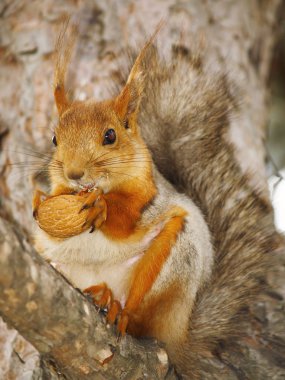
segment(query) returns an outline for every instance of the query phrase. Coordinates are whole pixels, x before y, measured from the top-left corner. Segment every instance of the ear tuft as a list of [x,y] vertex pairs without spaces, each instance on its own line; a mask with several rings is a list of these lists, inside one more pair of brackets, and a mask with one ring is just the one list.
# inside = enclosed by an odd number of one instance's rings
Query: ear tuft
[[65,89],[65,79],[66,73],[71,57],[76,39],[77,34],[78,30],[76,25],[72,24],[69,28],[69,23],[70,19],[66,17],[55,48],[55,62],[54,85],[54,95],[57,108],[60,116],[69,106],[69,103]]
[[117,98],[115,102],[115,107],[117,112],[122,120],[126,121],[127,120],[136,118],[142,96],[143,90],[144,90],[146,71],[147,63],[151,58],[152,54],[157,51],[156,50],[153,45],[153,42],[157,34],[162,27],[162,23],[160,23],[151,37],[146,43],[137,57],[129,75],[127,82],[120,94]]
[[132,69],[127,82],[125,86],[120,94],[117,98],[115,102],[115,107],[121,119],[126,123],[130,116],[135,115],[138,110],[144,86],[144,75],[142,69],[138,63],[137,60]]

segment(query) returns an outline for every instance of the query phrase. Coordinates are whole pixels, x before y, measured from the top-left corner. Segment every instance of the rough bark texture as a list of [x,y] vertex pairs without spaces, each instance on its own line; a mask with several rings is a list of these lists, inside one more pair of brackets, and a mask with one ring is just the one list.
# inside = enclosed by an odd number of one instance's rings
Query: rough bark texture
[[[69,84],[71,90],[76,83],[75,97],[82,99],[93,97],[100,99],[107,96],[111,81],[120,77],[117,63],[123,56],[123,49],[142,41],[147,34],[153,31],[161,18],[168,22],[159,35],[159,47],[167,52],[173,43],[186,40],[188,45],[206,45],[206,56],[209,64],[230,75],[239,86],[243,105],[239,120],[232,121],[229,137],[237,148],[237,159],[243,169],[252,171],[252,183],[267,196],[264,159],[265,155],[264,142],[267,117],[267,79],[278,16],[280,0],[264,1],[177,1],[173,0],[141,1],[55,1],[4,0],[0,4],[0,82],[1,90],[0,142],[2,150],[0,157],[0,176],[1,214],[7,219],[17,221],[23,234],[31,236],[33,223],[30,204],[32,184],[28,177],[42,167],[46,157],[39,158],[35,153],[49,151],[55,116],[52,92],[52,74],[53,70],[52,53],[63,15],[73,13],[78,15],[80,32],[77,51],[71,69]],[[285,377],[284,358],[285,354],[284,317],[284,258],[280,257],[281,262],[278,273],[271,274],[269,279],[276,289],[266,296],[266,301],[255,306],[253,319],[254,331],[259,330],[266,340],[266,345],[254,337],[249,341],[234,344],[230,351],[228,346],[221,354],[220,360],[216,359],[209,364],[213,369],[211,378],[224,379],[252,378],[257,379],[275,378],[280,379]],[[34,349],[13,330],[8,330],[2,323],[0,333],[0,378],[19,378],[24,372],[27,379],[44,377],[43,371],[51,371],[46,378],[58,377],[50,364],[44,365]],[[26,326],[8,317],[1,301],[1,312],[42,352],[31,336],[28,327],[40,310],[34,311]],[[60,279],[56,280],[78,305],[89,305]],[[11,232],[11,228],[2,223],[1,234]],[[52,296],[52,288],[46,288],[43,298]],[[83,306],[78,306],[72,318],[82,313]],[[50,275],[55,275],[46,265],[39,263]],[[43,323],[48,327],[49,314]],[[7,281],[11,281],[11,272],[7,276]],[[14,243],[12,238],[6,247]]]
[[[68,379],[77,379],[83,377],[87,379],[126,379],[139,378],[143,376],[172,379],[176,378],[168,369],[168,361],[166,352],[153,344],[145,344],[145,350],[139,343],[127,336],[122,339],[118,345],[116,335],[111,333],[111,329],[106,329],[101,317],[95,310],[93,305],[62,278],[51,266],[46,264],[36,253],[31,250],[24,240],[19,238],[8,223],[0,219],[0,249],[1,253],[0,264],[0,314],[19,331],[27,340],[31,342],[40,353],[44,361],[51,367],[53,362],[55,374],[63,373]],[[112,365],[102,364],[111,357]],[[34,365],[38,364],[34,357]]]

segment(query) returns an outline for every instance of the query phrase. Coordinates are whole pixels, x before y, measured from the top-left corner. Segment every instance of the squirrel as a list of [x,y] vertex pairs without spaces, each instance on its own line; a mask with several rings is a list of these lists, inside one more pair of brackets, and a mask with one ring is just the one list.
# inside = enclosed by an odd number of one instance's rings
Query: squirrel
[[[66,45],[58,57],[55,73],[54,96],[60,119],[52,141],[56,146],[49,168],[51,183],[51,196],[84,192],[86,199],[83,207],[89,210],[86,223],[91,229],[68,239],[56,239],[39,229],[36,238],[36,248],[45,259],[54,263],[73,285],[92,295],[95,303],[108,309],[107,319],[111,324],[118,320],[118,333],[154,337],[163,342],[172,362],[183,377],[193,379],[200,378],[203,368],[203,359],[216,349],[221,340],[240,337],[240,311],[245,309],[261,290],[266,271],[272,264],[271,254],[279,245],[279,236],[274,229],[271,205],[251,186],[248,176],[242,172],[234,156],[234,148],[227,137],[231,115],[238,110],[239,105],[225,75],[213,75],[204,67],[202,57],[189,52],[186,48],[175,49],[169,63],[161,59],[151,39],[140,52],[119,95],[107,101],[69,101],[65,89],[65,75],[70,59],[73,41]],[[33,204],[35,218],[41,202],[41,193],[36,191]]]
[[[143,95],[145,77],[143,63],[147,56],[151,56],[152,44],[150,40],[139,54],[131,70],[125,86],[117,97],[104,101],[68,101],[64,86],[66,69],[69,61],[71,46],[67,45],[57,62],[54,83],[54,95],[59,117],[59,121],[52,139],[55,149],[49,167],[51,187],[49,198],[66,194],[84,194],[83,209],[88,211],[85,223],[90,228],[78,235],[62,239],[56,238],[41,229],[36,234],[36,249],[47,260],[55,264],[57,269],[76,287],[91,295],[98,306],[107,309],[107,322],[116,323],[119,334],[123,335],[127,332],[136,337],[154,337],[165,343],[168,354],[175,352],[176,348],[182,345],[188,334],[189,322],[197,294],[209,282],[213,264],[213,253],[210,233],[201,211],[189,198],[175,190],[156,169],[145,143],[140,134],[140,127],[137,122],[140,103]],[[42,200],[43,193],[36,190],[33,201],[33,215],[38,218],[37,212]]]

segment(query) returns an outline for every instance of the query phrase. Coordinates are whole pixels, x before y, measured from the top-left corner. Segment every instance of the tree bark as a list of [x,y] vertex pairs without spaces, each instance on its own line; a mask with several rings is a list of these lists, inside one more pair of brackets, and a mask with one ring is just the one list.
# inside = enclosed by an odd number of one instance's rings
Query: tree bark
[[[105,379],[130,378],[139,378],[143,376],[172,379],[176,378],[169,370],[166,352],[152,343],[143,345],[128,336],[122,338],[118,345],[116,341],[116,335],[110,328],[106,329],[105,324],[91,303],[63,279],[51,266],[47,264],[21,240],[17,236],[9,224],[0,219],[0,249],[1,253],[0,286],[0,307],[1,315],[19,331],[40,353],[44,361],[50,364],[53,362],[57,373],[62,373],[70,379],[77,379],[83,377],[87,379]],[[103,364],[111,358],[111,365]]]
[[[8,0],[0,3],[0,85],[2,90],[0,94],[1,113],[0,120],[0,175],[1,215],[18,226],[18,234],[23,235],[31,242],[33,222],[30,204],[32,184],[30,176],[38,172],[46,162],[48,156],[40,157],[38,152],[50,152],[50,141],[56,118],[51,85],[53,69],[52,53],[63,15],[76,13],[79,21],[80,31],[77,51],[71,67],[71,72],[68,83],[71,90],[76,87],[74,97],[81,99],[92,97],[99,99],[106,97],[112,81],[121,76],[117,62],[123,58],[123,49],[142,42],[147,34],[153,31],[160,20],[164,17],[166,25],[159,34],[159,48],[167,53],[172,44],[187,40],[189,45],[205,45],[206,58],[209,65],[213,65],[222,72],[227,72],[239,86],[243,105],[238,120],[233,120],[229,132],[229,138],[237,148],[236,158],[244,171],[251,170],[251,183],[268,197],[266,181],[264,140],[267,117],[267,81],[276,28],[280,0],[273,0],[269,2],[251,1],[220,1],[213,2],[194,0],[190,1],[160,0],[153,2],[149,0],[139,1],[124,0],[116,1],[46,1]],[[251,378],[252,364],[258,362],[254,379],[262,379],[268,376],[278,379],[285,375],[285,367],[281,365],[285,345],[280,336],[281,327],[285,330],[282,316],[284,289],[284,261],[278,272],[270,277],[272,282],[278,282],[278,289],[266,295],[266,302],[255,307],[255,318],[266,336],[272,339],[268,344],[269,350],[261,349],[254,340],[252,344],[241,342],[235,353],[225,350],[220,359],[213,360],[213,378],[221,379],[221,370],[226,379]],[[25,370],[28,378],[44,378],[44,371],[48,371],[50,378],[58,376],[47,359],[42,361],[35,350],[13,330],[2,327],[0,345],[0,376],[19,378]],[[77,305],[75,315],[79,315],[87,304],[77,292],[71,290],[69,286],[31,252],[31,256],[23,255],[31,266],[37,266],[47,273],[47,281],[53,279],[62,293],[66,292]],[[38,326],[39,308],[26,318],[35,323],[25,326],[20,320],[24,315],[14,309],[19,321],[13,320],[13,312],[7,316],[5,306],[1,301],[1,314],[43,353],[31,336],[33,329]],[[2,232],[14,237],[5,244],[11,248],[16,238],[10,227],[1,221]],[[19,261],[15,261],[15,270],[25,269],[20,268],[20,251],[17,247]],[[46,293],[42,293],[38,302],[45,303]],[[99,319],[91,313],[89,323]],[[8,282],[12,272],[8,272],[3,278]],[[61,296],[63,306],[69,297]],[[26,295],[22,302],[30,303]],[[113,341],[109,333],[107,340]],[[106,333],[102,327],[102,334]]]

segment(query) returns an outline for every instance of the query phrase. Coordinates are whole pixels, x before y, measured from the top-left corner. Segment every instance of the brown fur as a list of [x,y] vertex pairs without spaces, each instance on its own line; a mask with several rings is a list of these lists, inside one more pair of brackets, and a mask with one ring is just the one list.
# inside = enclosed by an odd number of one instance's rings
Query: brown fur
[[148,74],[143,102],[140,109],[139,120],[144,138],[152,152],[154,160],[159,169],[171,182],[190,195],[203,211],[213,237],[213,242],[215,249],[215,269],[210,283],[199,295],[191,318],[189,336],[187,342],[172,353],[172,359],[180,372],[192,379],[199,378],[203,358],[216,348],[219,341],[231,337],[238,337],[242,336],[240,311],[252,302],[261,291],[265,274],[273,264],[272,255],[280,240],[274,228],[273,218],[271,205],[266,201],[250,186],[247,176],[242,174],[234,156],[234,148],[227,139],[231,115],[239,111],[237,102],[232,89],[224,75],[211,72],[203,68],[201,56],[197,67],[197,54],[194,60],[187,55],[174,56],[172,62],[166,63],[160,59],[154,48],[153,58],[145,63]]

